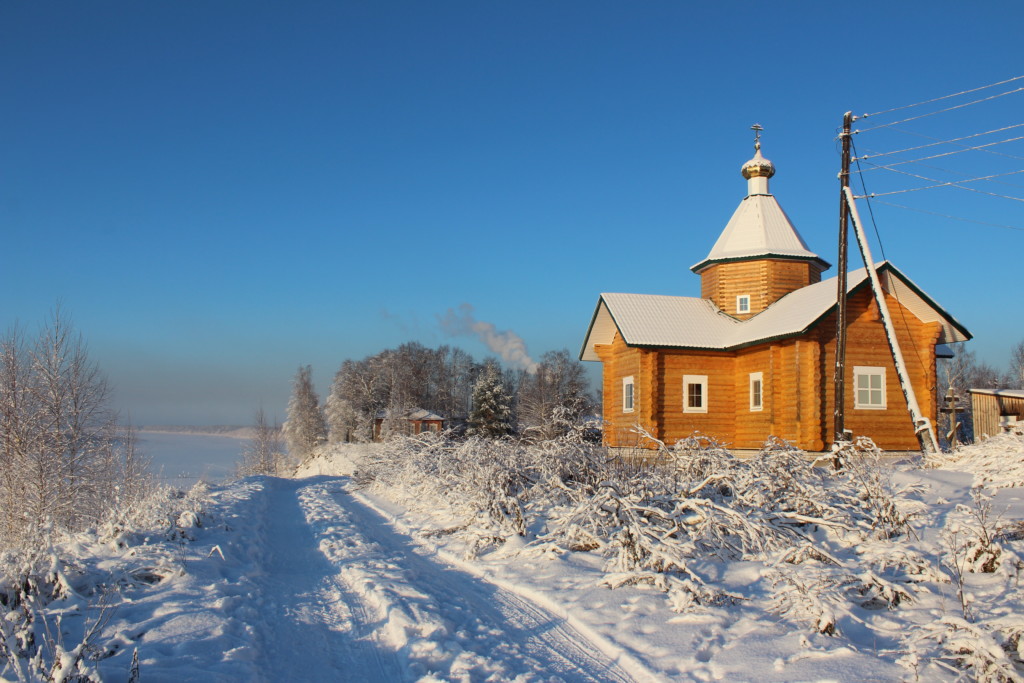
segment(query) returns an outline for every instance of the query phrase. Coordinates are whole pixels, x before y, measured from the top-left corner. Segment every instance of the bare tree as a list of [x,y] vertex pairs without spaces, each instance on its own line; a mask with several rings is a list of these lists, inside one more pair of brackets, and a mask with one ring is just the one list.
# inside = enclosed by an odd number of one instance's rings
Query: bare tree
[[31,542],[36,529],[49,523],[59,528],[75,530],[98,521],[118,505],[129,503],[149,481],[147,462],[135,450],[133,433],[118,430],[116,413],[110,408],[110,391],[105,377],[88,357],[87,346],[57,308],[35,339],[29,342],[17,328],[0,340],[0,464],[3,470],[0,481],[0,540],[14,543]]
[[593,406],[593,400],[589,395],[586,377],[580,362],[571,356],[567,349],[557,351],[549,351],[542,356],[534,373],[520,373],[518,385],[517,417],[521,432],[543,439],[553,438],[565,432],[567,428],[577,423]]
[[315,448],[327,442],[327,425],[319,404],[319,398],[312,383],[311,366],[307,365],[299,367],[293,383],[293,394],[289,402],[287,420],[282,428],[290,454],[301,461],[310,456]]
[[[947,395],[948,391],[952,389],[963,411],[958,418],[960,425],[959,439],[968,443],[974,441],[973,419],[968,389],[995,389],[1005,385],[1006,378],[992,366],[977,359],[975,352],[962,346],[956,349],[954,357],[945,361],[945,372],[937,372],[939,379],[938,396],[941,402]],[[941,413],[939,420],[940,433],[944,435],[950,431],[950,413]]]
[[262,475],[279,476],[284,474],[287,467],[287,462],[281,437],[281,428],[277,425],[268,423],[263,409],[259,408],[255,415],[253,437],[243,449],[241,460],[237,468],[239,476]]
[[1008,388],[1024,389],[1024,340],[1020,340],[1011,350],[1010,363],[1008,378]]

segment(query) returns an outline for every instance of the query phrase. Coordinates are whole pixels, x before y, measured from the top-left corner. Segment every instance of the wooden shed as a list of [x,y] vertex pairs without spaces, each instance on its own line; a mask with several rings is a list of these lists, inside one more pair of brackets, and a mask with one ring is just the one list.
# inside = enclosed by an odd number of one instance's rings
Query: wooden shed
[[[581,360],[602,362],[604,439],[609,446],[636,445],[638,427],[667,444],[699,432],[740,449],[759,448],[770,435],[782,438],[808,451],[823,451],[832,443],[837,279],[820,279],[829,264],[810,250],[768,188],[775,166],[762,156],[757,143],[754,157],[741,168],[749,190],[706,258],[690,268],[701,277],[701,297],[606,293],[599,296],[580,354]],[[849,272],[846,371],[846,427],[856,435],[870,435],[883,449],[918,450],[919,443],[910,419],[866,269]],[[934,423],[936,416],[936,349],[971,338],[969,332],[892,263],[876,264],[887,306],[899,324],[896,332],[922,412]]]
[[[401,431],[408,435],[412,435],[430,432],[441,432],[445,426],[445,417],[420,408],[415,408],[398,417],[397,421],[401,426]],[[374,423],[374,440],[378,442],[381,438],[385,422],[388,418],[387,412],[383,411],[376,416]]]
[[1024,390],[1016,389],[968,389],[971,396],[972,414],[975,439],[980,440],[1010,430],[1024,428]]

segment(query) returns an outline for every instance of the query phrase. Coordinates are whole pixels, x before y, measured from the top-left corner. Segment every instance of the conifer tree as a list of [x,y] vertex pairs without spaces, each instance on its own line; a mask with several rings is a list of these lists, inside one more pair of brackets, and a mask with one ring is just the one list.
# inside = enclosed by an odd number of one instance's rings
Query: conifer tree
[[511,398],[497,363],[491,359],[485,365],[473,388],[472,395],[472,409],[469,419],[470,424],[467,434],[495,438],[509,434],[511,430]]
[[325,419],[319,404],[319,398],[313,386],[311,375],[311,366],[307,365],[299,368],[293,383],[293,394],[289,402],[287,413],[287,420],[283,426],[283,431],[290,454],[301,461],[310,456],[315,448],[327,442],[327,428]]

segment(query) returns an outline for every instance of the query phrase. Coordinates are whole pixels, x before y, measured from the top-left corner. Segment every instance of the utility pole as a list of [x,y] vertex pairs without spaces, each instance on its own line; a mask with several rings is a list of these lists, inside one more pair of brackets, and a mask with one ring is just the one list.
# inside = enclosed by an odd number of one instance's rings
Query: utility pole
[[834,387],[834,439],[836,443],[849,441],[845,428],[845,368],[847,312],[848,228],[849,208],[845,194],[849,186],[851,155],[851,130],[853,118],[852,111],[844,114],[843,131],[840,137],[842,146],[841,170],[839,176],[841,186],[839,212],[839,242],[838,265],[836,341]]

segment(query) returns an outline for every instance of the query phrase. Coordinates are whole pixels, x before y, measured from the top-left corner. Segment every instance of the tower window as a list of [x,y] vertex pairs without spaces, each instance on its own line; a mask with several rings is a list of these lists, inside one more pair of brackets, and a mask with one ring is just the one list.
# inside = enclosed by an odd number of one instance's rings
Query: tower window
[[736,297],[736,309],[738,314],[745,314],[750,312],[750,295],[741,295]]

